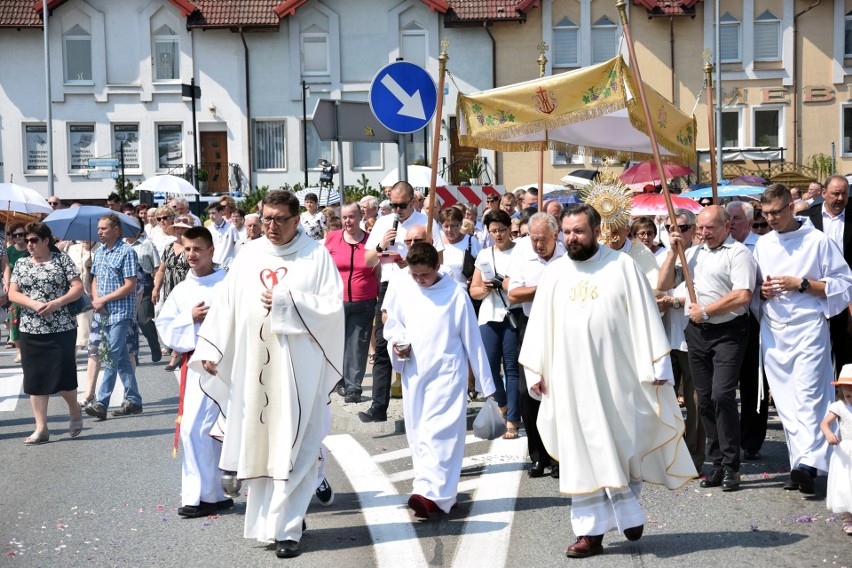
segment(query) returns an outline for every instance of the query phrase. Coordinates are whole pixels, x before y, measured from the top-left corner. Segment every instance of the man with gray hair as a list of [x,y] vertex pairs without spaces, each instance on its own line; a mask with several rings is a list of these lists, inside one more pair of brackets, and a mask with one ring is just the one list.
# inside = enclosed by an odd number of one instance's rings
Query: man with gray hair
[[[740,430],[736,394],[740,369],[746,348],[748,332],[748,309],[755,281],[756,269],[754,259],[746,247],[730,236],[730,216],[723,207],[711,205],[704,208],[697,217],[698,234],[703,238],[702,244],[685,250],[688,269],[693,276],[697,301],[687,303],[689,322],[685,331],[690,368],[698,394],[700,411],[707,436],[707,457],[712,463],[712,470],[700,484],[704,488],[721,486],[723,491],[734,491],[740,487]],[[660,269],[658,289],[669,290],[684,279],[677,253],[680,247],[685,247],[679,228],[672,226],[670,230],[671,249]]]
[[[523,344],[527,320],[531,311],[539,280],[546,267],[565,254],[565,246],[558,238],[558,224],[553,216],[542,211],[531,216],[529,222],[529,236],[517,240],[510,259],[508,294],[510,304],[522,304],[524,317],[518,322],[519,352]],[[521,415],[526,430],[531,466],[528,472],[530,477],[543,477],[547,467],[551,467],[550,476],[559,477],[559,465],[552,459],[544,446],[536,425],[540,403],[530,396],[523,366],[519,366],[519,382]]]
[[368,195],[361,198],[359,202],[362,214],[362,218],[360,224],[360,228],[364,230],[367,221],[372,219],[374,223],[378,216],[379,210],[379,203],[377,197],[370,195]]
[[[763,392],[768,394],[768,387],[764,373],[759,360],[759,340],[760,326],[755,316],[749,312],[749,333],[747,346],[740,372],[739,386],[740,392],[740,432],[743,457],[747,462],[761,459],[760,449],[766,437],[768,417],[768,395],[759,400],[759,381],[763,381]],[[746,246],[752,254],[760,236],[751,231],[754,217],[754,207],[749,203],[741,201],[733,201],[725,205],[731,220],[731,236]]]
[[176,212],[177,216],[187,216],[191,218],[194,226],[201,226],[201,222],[198,216],[197,216],[190,211],[189,205],[187,199],[177,197],[170,199],[168,205]]
[[259,214],[252,213],[245,216],[244,224],[246,231],[246,235],[235,245],[235,255],[249,242],[258,238],[262,235],[262,228]]

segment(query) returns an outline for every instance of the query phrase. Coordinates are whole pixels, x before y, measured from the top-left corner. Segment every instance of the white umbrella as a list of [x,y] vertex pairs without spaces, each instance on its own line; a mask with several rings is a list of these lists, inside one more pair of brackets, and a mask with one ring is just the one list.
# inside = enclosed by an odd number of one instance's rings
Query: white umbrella
[[576,188],[590,186],[593,180],[568,174],[559,179],[565,184],[571,184]]
[[[566,188],[562,185],[547,183],[543,183],[543,191],[545,195],[554,191],[558,191]],[[527,190],[529,188],[538,188],[538,182],[532,182],[534,183],[524,184],[520,185],[513,190],[513,192],[519,189]]]
[[0,183],[0,211],[9,211],[27,214],[40,213],[52,213],[53,210],[44,197],[35,190],[12,183]]
[[183,178],[167,174],[150,177],[133,189],[136,191],[149,191],[153,193],[162,193],[174,195],[199,195],[198,190],[190,183]]
[[[414,187],[426,188],[430,187],[431,173],[431,167],[416,165],[409,165],[407,168],[407,182]],[[389,187],[400,181],[398,167],[384,177],[380,183],[381,187]],[[446,187],[448,184],[439,174],[436,179],[436,187]]]
[[318,206],[325,207],[331,204],[338,204],[342,202],[338,191],[334,189],[324,189],[309,187],[294,193],[298,198],[301,205],[304,206],[305,202],[305,196],[311,193],[315,194],[317,196]]

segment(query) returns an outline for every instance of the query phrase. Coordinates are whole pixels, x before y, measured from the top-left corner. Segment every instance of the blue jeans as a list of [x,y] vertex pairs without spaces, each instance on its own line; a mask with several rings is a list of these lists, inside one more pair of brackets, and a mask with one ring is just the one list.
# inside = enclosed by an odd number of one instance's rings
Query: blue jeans
[[[491,322],[479,326],[483,343],[490,365],[496,389],[494,396],[496,402],[501,407],[508,404],[507,413],[507,421],[517,424],[521,419],[519,402],[518,371],[518,332],[511,329],[506,321],[498,322]],[[501,378],[501,361],[506,383],[505,387]]]
[[130,325],[136,325],[136,318],[123,320],[109,325],[106,338],[108,342],[109,353],[112,363],[106,360],[102,360],[104,371],[103,378],[97,392],[97,401],[107,408],[115,384],[116,376],[120,376],[125,390],[125,400],[142,407],[142,401],[126,344],[127,333]]

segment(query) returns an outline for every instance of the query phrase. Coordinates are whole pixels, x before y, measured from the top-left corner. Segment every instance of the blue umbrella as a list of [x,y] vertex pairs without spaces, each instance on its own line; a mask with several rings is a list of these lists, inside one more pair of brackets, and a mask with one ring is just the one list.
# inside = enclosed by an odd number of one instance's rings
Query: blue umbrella
[[[760,195],[765,191],[766,187],[762,186],[753,186],[727,185],[718,187],[718,197],[722,198],[725,197],[745,196],[754,195]],[[682,197],[697,199],[712,197],[712,187],[700,189],[692,191],[679,194]]]
[[119,218],[123,237],[133,237],[138,235],[141,228],[135,219],[125,214],[113,211],[105,207],[93,206],[79,206],[55,211],[42,221],[49,227],[55,238],[62,240],[98,241],[97,227],[99,219],[108,214],[116,214]]

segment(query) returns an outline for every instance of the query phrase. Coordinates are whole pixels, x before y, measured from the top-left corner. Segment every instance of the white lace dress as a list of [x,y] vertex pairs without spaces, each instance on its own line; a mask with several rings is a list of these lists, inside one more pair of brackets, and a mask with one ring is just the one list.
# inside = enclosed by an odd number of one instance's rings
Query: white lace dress
[[843,401],[836,401],[830,405],[829,411],[838,416],[840,444],[834,446],[830,461],[828,477],[826,503],[828,509],[834,513],[852,513],[852,405]]

